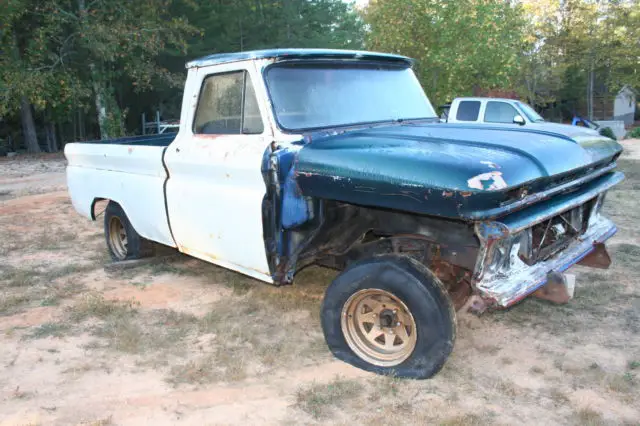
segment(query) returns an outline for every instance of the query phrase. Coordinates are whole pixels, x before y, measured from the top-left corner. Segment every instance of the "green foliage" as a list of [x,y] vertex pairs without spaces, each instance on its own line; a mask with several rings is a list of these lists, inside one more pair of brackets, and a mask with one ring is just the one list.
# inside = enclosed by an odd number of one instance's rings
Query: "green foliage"
[[609,138],[615,140],[617,139],[613,131],[610,127],[604,127],[599,129],[599,134],[601,135]]
[[[595,2],[583,0],[569,0],[561,2],[550,0],[539,0],[534,2],[523,2],[524,19],[527,24],[523,33],[526,46],[522,56],[523,66],[520,70],[520,81],[518,86],[520,93],[533,103],[541,104],[558,101],[563,102],[565,116],[575,111],[588,115],[588,102],[598,104],[588,96],[590,88],[590,78],[593,82],[593,97],[616,93],[625,84],[635,87],[640,87],[640,66],[637,55],[638,41],[640,37],[640,6],[638,0],[605,2]],[[595,115],[605,119],[607,113],[601,110],[594,110]],[[613,102],[605,97],[605,102]]]
[[341,0],[239,0],[235,1],[171,0],[97,0],[4,0],[0,22],[0,117],[16,117],[21,109],[20,101],[24,96],[34,109],[38,120],[60,122],[73,121],[73,126],[95,127],[98,123],[102,137],[116,136],[138,130],[140,113],[162,108],[173,118],[178,117],[184,77],[184,63],[191,58],[208,54],[272,47],[326,47],[363,48],[363,23],[351,5]]
[[640,127],[636,127],[634,128],[626,134],[627,139],[628,138],[632,138],[637,139],[635,138],[640,138]]
[[518,55],[522,48],[522,28],[524,24],[521,18],[520,7],[500,0],[463,0],[452,2],[425,0],[388,0],[372,2],[365,11],[364,18],[370,29],[368,36],[368,47],[377,50],[400,53],[417,59],[417,75],[434,104],[440,104],[456,96],[469,95],[476,89],[510,88],[519,66]]
[[[22,99],[27,101],[38,125],[55,122],[73,129],[72,136],[101,131],[103,137],[139,132],[140,113],[161,110],[164,119],[179,117],[185,61],[207,54],[277,47],[322,47],[366,49],[400,53],[416,59],[416,73],[435,106],[456,97],[496,89],[515,91],[534,105],[555,105],[556,113],[547,109],[547,116],[585,114],[591,98],[586,95],[592,82],[596,94],[614,94],[624,85],[640,88],[640,67],[637,56],[640,33],[640,0],[597,2],[582,0],[547,0],[511,2],[500,0],[372,0],[360,11],[344,0],[111,0],[4,0],[0,22],[0,116],[7,125],[0,131],[0,138],[22,132],[19,117]],[[597,107],[604,102],[590,102]]]

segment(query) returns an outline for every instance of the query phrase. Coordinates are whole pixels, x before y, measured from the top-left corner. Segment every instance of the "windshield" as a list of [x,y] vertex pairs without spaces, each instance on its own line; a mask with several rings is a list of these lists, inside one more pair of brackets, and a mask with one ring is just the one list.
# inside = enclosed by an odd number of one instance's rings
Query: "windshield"
[[436,114],[415,76],[410,68],[354,65],[318,64],[307,65],[283,64],[270,67],[266,73],[266,80],[277,120],[281,127],[288,130],[299,130],[375,122],[427,118],[435,118]]
[[541,122],[545,121],[543,117],[538,114],[530,105],[521,102],[517,102],[518,105],[520,109],[527,117],[531,122]]

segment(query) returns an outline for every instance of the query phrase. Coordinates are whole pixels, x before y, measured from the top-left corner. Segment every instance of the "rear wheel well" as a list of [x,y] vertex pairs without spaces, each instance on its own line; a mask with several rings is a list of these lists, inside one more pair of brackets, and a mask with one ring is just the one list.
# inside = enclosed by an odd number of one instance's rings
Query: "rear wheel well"
[[[94,198],[90,207],[90,212],[91,218],[93,221],[97,220],[97,217],[103,213],[109,201],[113,201],[106,198],[105,198],[98,197]],[[99,205],[97,204],[102,202],[105,202],[103,207],[101,203],[100,205],[101,209],[100,213],[96,213],[96,207]]]

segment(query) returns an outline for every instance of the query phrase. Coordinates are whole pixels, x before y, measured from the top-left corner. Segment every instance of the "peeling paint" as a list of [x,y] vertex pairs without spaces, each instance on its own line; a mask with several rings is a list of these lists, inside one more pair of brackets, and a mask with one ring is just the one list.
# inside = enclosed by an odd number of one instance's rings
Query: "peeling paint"
[[508,186],[502,176],[502,172],[495,171],[489,172],[478,175],[471,178],[467,181],[469,188],[475,189],[492,191],[506,188]]
[[486,165],[490,168],[495,169],[499,169],[500,167],[500,166],[493,162],[489,161],[482,161],[479,163]]

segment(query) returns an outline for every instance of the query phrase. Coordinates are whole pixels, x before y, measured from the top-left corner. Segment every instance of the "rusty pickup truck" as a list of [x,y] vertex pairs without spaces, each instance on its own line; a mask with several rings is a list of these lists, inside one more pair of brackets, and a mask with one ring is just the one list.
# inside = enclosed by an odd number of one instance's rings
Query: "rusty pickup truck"
[[368,371],[405,377],[428,378],[439,372],[453,348],[456,332],[456,311],[462,308],[479,310],[508,307],[533,293],[563,303],[572,296],[574,283],[564,271],[576,263],[607,268],[610,262],[604,243],[617,229],[601,212],[606,192],[624,178],[615,165],[622,148],[615,141],[598,135],[568,136],[544,130],[441,123],[412,70],[412,60],[403,56],[369,52],[315,49],[278,49],[208,56],[188,63],[179,133],[69,144],[65,146],[68,186],[76,211],[95,220],[97,201],[108,200],[103,223],[107,246],[115,262],[150,255],[154,242],[275,285],[293,284],[298,270],[315,263],[342,271],[327,288],[320,319],[328,346],[336,357]]

